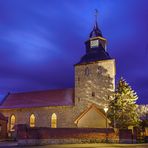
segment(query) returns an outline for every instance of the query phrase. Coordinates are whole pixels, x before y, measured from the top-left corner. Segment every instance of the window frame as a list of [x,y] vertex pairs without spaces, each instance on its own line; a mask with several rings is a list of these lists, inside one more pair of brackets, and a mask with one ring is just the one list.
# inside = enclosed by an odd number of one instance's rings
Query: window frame
[[56,113],[53,113],[51,116],[51,128],[57,128],[57,117]]
[[29,126],[33,128],[34,126],[35,128],[36,120],[35,114],[32,113],[29,118]]
[[16,121],[16,117],[13,113],[10,117],[10,130],[11,132],[15,131],[14,126],[15,128]]

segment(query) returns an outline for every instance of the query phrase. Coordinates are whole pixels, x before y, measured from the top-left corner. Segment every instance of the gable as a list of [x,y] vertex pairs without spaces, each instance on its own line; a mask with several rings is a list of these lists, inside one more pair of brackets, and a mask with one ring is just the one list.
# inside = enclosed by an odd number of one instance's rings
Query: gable
[[[91,107],[86,110],[79,116],[75,122],[76,123],[78,127],[89,128],[105,128],[106,126],[106,116],[94,105],[91,106]],[[108,126],[109,128],[109,125]]]

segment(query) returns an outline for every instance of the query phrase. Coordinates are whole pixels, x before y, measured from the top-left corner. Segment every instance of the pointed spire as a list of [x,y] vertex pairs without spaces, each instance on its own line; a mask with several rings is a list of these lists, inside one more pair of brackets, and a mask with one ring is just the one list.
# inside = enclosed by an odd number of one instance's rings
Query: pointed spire
[[95,22],[93,30],[91,32],[89,37],[91,38],[94,37],[101,36],[102,38],[102,33],[98,26],[97,19],[98,21],[98,11],[99,10],[95,9]]
[[98,11],[99,10],[95,9],[95,23],[94,27],[98,28],[98,22],[97,24],[98,16]]

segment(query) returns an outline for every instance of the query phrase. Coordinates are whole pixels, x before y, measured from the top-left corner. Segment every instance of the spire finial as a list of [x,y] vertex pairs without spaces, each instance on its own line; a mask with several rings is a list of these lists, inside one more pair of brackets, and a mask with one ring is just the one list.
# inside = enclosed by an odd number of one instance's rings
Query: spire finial
[[97,23],[98,15],[98,9],[95,9],[95,23]]
[[102,34],[100,29],[99,29],[97,21],[98,17],[98,11],[99,10],[95,9],[95,20],[94,27],[90,34],[89,38],[90,36],[90,38],[100,36],[102,37]]

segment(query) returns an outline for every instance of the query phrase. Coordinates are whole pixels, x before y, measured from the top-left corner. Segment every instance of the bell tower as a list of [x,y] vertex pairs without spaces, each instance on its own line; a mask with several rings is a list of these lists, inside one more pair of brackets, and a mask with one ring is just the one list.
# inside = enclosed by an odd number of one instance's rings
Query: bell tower
[[75,103],[79,103],[79,101],[83,100],[87,100],[100,106],[100,107],[104,107],[108,102],[111,95],[115,88],[115,73],[116,75],[115,68],[115,59],[111,58],[107,50],[107,41],[103,36],[101,31],[98,26],[97,17],[97,13],[96,11],[94,27],[90,33],[88,39],[85,43],[85,47],[86,49],[85,53],[77,64],[75,64]]

